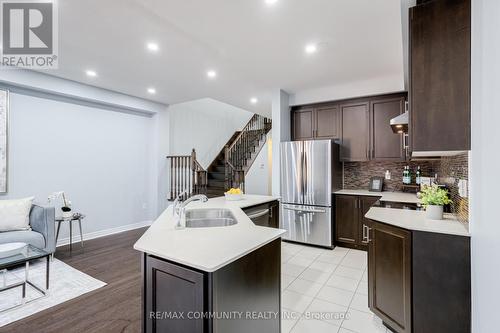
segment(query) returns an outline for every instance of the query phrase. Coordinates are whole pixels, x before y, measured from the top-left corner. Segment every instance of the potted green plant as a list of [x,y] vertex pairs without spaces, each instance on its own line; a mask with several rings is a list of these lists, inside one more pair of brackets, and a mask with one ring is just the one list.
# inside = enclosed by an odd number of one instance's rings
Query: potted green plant
[[443,219],[443,206],[451,203],[452,202],[448,196],[448,191],[434,184],[429,186],[423,186],[420,193],[420,198],[422,203],[426,210],[426,215],[428,219],[437,220]]

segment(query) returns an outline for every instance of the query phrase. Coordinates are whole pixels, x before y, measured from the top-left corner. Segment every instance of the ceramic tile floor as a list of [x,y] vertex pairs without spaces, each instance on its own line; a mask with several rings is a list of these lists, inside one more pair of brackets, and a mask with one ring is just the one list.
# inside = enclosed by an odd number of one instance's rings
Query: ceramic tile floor
[[381,320],[368,309],[367,271],[367,252],[338,247],[333,250],[322,249],[283,242],[282,249],[282,333],[289,333],[354,333],[391,333],[383,325]]

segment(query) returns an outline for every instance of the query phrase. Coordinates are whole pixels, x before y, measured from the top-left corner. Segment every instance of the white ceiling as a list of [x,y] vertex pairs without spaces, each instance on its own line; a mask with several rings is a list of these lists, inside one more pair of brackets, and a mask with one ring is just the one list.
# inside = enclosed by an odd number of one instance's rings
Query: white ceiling
[[[252,111],[265,114],[270,114],[272,92],[280,88],[292,94],[301,91],[388,76],[403,76],[403,63],[400,0],[280,0],[273,6],[267,6],[264,0],[60,0],[59,5],[60,61],[58,70],[46,71],[50,74],[168,104],[209,97]],[[318,53],[311,55],[304,54],[304,46],[311,42],[318,43]],[[160,51],[154,55],[145,48],[148,40],[159,43]],[[207,80],[206,71],[213,68],[219,73],[215,80]],[[90,79],[85,74],[85,69],[96,69],[98,77]],[[153,97],[145,89],[153,85],[158,92]],[[255,106],[250,103],[251,96],[260,100]]]

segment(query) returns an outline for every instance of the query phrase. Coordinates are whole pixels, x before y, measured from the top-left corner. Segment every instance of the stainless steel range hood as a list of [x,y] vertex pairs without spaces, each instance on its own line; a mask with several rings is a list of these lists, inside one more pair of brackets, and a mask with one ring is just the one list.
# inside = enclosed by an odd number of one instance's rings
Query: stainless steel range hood
[[406,111],[406,112],[390,120],[390,125],[394,133],[398,134],[407,133],[408,133],[409,115],[408,111]]

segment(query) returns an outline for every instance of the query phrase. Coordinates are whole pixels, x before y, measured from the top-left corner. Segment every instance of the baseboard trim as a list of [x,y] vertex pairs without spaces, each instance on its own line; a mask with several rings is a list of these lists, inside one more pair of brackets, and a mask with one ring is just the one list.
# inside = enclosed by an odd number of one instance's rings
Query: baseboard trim
[[[143,221],[136,223],[112,228],[83,234],[84,241],[90,240],[123,232],[145,227],[152,225],[152,221]],[[80,236],[78,227],[75,223],[73,226],[73,244],[80,242]],[[65,238],[62,238],[57,241],[56,247],[65,246],[63,245],[68,245],[70,241],[69,237]]]

